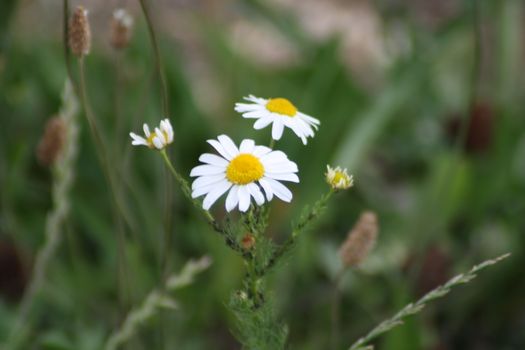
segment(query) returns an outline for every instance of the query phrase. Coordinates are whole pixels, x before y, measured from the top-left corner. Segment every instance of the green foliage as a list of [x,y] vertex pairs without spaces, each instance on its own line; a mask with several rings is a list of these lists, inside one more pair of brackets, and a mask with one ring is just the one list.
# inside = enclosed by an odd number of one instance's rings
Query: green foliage
[[415,302],[407,305],[393,316],[393,317],[382,322],[365,336],[361,338],[352,345],[348,350],[364,350],[366,349],[365,345],[377,337],[385,333],[398,326],[403,324],[403,320],[407,317],[418,313],[425,307],[427,303],[436,299],[441,298],[450,292],[451,288],[461,284],[465,284],[469,282],[477,276],[476,273],[487,267],[495,264],[509,257],[511,254],[506,254],[499,257],[485,261],[471,268],[468,272],[457,275],[444,284],[439,286],[426,294],[421,298]]
[[277,350],[284,349],[289,328],[280,322],[276,321],[274,306],[271,298],[266,295],[263,303],[259,305],[254,302],[243,290],[232,293],[228,306],[234,313],[237,320],[237,330],[235,333],[243,345],[246,350],[253,350],[257,349],[266,350]]

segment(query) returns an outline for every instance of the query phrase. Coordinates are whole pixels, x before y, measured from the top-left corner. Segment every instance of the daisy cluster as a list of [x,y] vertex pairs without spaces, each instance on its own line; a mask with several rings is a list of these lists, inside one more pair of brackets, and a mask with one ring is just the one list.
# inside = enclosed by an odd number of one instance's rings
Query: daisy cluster
[[[298,167],[284,152],[261,145],[256,145],[252,139],[244,139],[238,146],[228,135],[221,135],[216,138],[207,141],[217,153],[203,153],[199,158],[201,164],[191,169],[190,176],[195,178],[191,187],[191,194],[193,198],[204,196],[202,207],[207,211],[222,196],[227,193],[225,207],[228,212],[236,208],[245,213],[253,202],[260,206],[276,197],[286,202],[290,202],[293,196],[291,191],[280,182],[285,181],[299,183]],[[313,137],[320,124],[319,120],[301,112],[286,98],[259,98],[251,95],[243,99],[249,103],[236,103],[234,109],[245,118],[256,119],[253,128],[259,130],[272,124],[272,140],[280,140],[286,126],[306,145],[307,139]],[[162,150],[173,141],[173,129],[168,119],[164,119],[154,132],[150,132],[148,125],[144,124],[144,137],[131,133],[132,145],[141,145]],[[347,179],[338,175],[328,183],[339,188],[349,187]]]

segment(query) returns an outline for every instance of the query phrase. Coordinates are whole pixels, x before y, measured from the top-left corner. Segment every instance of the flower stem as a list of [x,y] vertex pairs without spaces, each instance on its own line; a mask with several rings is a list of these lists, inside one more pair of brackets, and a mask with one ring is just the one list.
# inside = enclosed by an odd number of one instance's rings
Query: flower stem
[[218,223],[211,213],[207,210],[203,209],[202,204],[197,200],[192,197],[191,193],[191,189],[187,180],[181,175],[177,172],[167,154],[166,150],[164,149],[159,152],[163,158],[166,165],[168,167],[176,181],[178,182],[184,195],[205,217],[208,222],[214,230],[223,236],[226,243],[231,249],[242,255],[248,259],[252,259],[251,254],[247,254],[246,252],[232,236]]
[[262,277],[271,269],[275,266],[279,259],[292,249],[296,242],[297,237],[316,219],[321,215],[329,200],[335,192],[332,188],[327,193],[322,196],[308,211],[302,214],[298,222],[293,229],[291,234],[285,242],[277,249],[264,267],[258,271],[258,276]]
[[155,64],[160,81],[161,88],[162,102],[162,107],[165,118],[169,117],[169,108],[168,97],[167,84],[165,76],[163,71],[161,58],[160,55],[160,51],[156,34],[152,19],[147,6],[145,0],[139,0],[147,25],[154,54]]

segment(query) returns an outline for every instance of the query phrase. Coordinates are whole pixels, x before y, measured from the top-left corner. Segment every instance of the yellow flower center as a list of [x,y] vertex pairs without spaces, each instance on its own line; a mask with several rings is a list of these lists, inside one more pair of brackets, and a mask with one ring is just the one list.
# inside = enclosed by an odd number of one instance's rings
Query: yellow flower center
[[269,99],[269,100],[266,105],[267,110],[271,112],[291,117],[295,116],[297,112],[297,108],[288,100],[284,98],[276,98],[272,99]]
[[[149,137],[146,140],[147,143],[150,148],[154,148],[155,147],[153,141],[153,139],[158,135],[154,132],[151,132]],[[166,132],[162,131],[162,132],[164,136],[165,140],[168,140],[168,136]]]
[[250,154],[240,154],[233,159],[232,159],[226,170],[226,176],[229,181],[235,184],[240,185],[244,185],[258,180],[263,177],[264,173],[264,168],[262,164],[258,158]]
[[343,172],[337,171],[336,172],[332,180],[332,185],[336,185],[340,183],[342,179],[343,183],[345,183],[348,181],[347,177]]

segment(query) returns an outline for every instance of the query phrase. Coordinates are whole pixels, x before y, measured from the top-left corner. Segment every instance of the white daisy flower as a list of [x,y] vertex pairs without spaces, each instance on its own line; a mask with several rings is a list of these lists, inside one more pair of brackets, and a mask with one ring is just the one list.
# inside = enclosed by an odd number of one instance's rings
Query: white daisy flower
[[281,151],[274,151],[268,147],[255,145],[254,141],[249,139],[242,140],[239,149],[227,135],[221,135],[216,139],[208,140],[208,143],[221,155],[206,153],[200,156],[199,160],[205,164],[197,166],[191,170],[190,177],[197,177],[192,184],[192,197],[195,198],[206,195],[203,202],[203,209],[208,210],[215,201],[229,190],[226,200],[225,207],[228,212],[237,206],[241,212],[247,211],[250,205],[252,196],[258,206],[265,203],[265,197],[260,189],[265,191],[267,201],[271,201],[274,195],[287,203],[292,199],[292,192],[278,181],[284,181],[299,182],[297,165],[288,159],[285,153]]
[[141,145],[147,146],[152,149],[156,147],[159,151],[165,148],[165,147],[173,142],[174,133],[170,121],[167,119],[165,119],[160,122],[160,126],[155,128],[154,132],[150,132],[149,127],[146,123],[143,125],[143,129],[145,137],[140,136],[130,131],[130,135],[132,139],[132,145],[136,146]]
[[314,137],[314,129],[317,130],[320,121],[312,117],[302,113],[288,100],[284,98],[273,98],[269,99],[259,98],[252,95],[243,98],[251,103],[236,103],[235,110],[243,115],[244,118],[252,118],[258,120],[253,124],[256,130],[262,129],[272,123],[272,139],[279,140],[283,133],[284,127],[290,128],[302,140],[303,144],[307,145],[307,137]]

